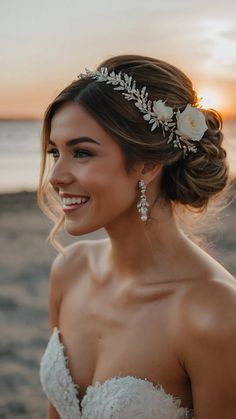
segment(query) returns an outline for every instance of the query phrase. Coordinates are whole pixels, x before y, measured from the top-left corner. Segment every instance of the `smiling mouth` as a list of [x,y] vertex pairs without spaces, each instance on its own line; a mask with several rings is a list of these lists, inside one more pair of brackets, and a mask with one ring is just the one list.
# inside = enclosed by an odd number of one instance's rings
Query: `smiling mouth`
[[69,213],[78,210],[86,204],[90,199],[89,197],[74,197],[70,198],[62,197],[62,208],[65,213]]
[[65,205],[66,207],[71,206],[75,204],[81,204],[87,202],[89,199],[89,197],[76,197],[68,198],[62,197],[63,208]]

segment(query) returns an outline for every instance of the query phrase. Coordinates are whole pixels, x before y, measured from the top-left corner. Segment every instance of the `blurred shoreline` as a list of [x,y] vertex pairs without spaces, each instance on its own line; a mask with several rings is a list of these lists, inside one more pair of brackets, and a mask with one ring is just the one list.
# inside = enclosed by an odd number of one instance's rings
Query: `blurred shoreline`
[[[1,265],[0,276],[0,309],[1,331],[0,354],[1,358],[0,407],[0,418],[44,419],[46,416],[47,402],[40,385],[39,378],[39,363],[48,339],[48,277],[51,264],[57,253],[46,240],[53,223],[40,211],[37,205],[36,192],[0,193],[0,226],[1,230],[0,241],[1,245],[0,260]],[[236,201],[223,210],[221,221],[217,226],[217,231],[212,232],[209,238],[213,245],[214,255],[232,274],[236,275],[236,236],[235,232],[236,210]],[[87,236],[93,239],[101,237],[102,232],[98,231]],[[65,236],[63,240],[64,244],[71,243],[74,238]],[[86,236],[75,238],[79,240]]]

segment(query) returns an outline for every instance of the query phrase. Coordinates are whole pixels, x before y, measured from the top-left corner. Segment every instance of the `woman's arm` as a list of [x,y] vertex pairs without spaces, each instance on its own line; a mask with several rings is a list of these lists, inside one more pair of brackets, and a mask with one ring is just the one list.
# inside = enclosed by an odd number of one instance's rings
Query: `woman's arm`
[[[194,307],[195,315],[191,310],[190,321],[191,326],[188,330],[189,333],[186,341],[185,358],[184,363],[191,380],[194,411],[194,419],[229,419],[236,418],[236,288],[225,285],[214,288],[215,293],[211,295],[207,293],[202,299],[202,306],[199,301],[199,310]],[[208,307],[203,308],[207,299],[208,301]]]
[[[50,287],[49,288],[49,308],[50,330],[52,334],[54,327],[58,327],[58,324],[60,305],[62,297],[62,277],[64,260],[62,255],[58,255],[54,261],[51,268],[49,280]],[[59,415],[53,405],[49,401],[48,406],[48,414],[47,419],[61,419]]]
[[48,404],[48,418],[46,419],[61,419],[56,410],[50,402]]
[[[56,326],[60,330],[59,323],[59,318],[60,308],[63,296],[66,290],[66,287],[68,283],[68,278],[70,275],[70,269],[73,264],[75,259],[80,261],[83,255],[83,250],[84,246],[83,241],[69,246],[64,249],[64,255],[58,254],[53,263],[51,267],[49,279],[49,308],[50,328],[51,334]],[[57,412],[53,405],[49,401],[48,408],[48,419],[61,419]]]
[[66,270],[65,266],[66,260],[63,255],[59,254],[52,263],[49,280],[49,308],[50,330],[52,334],[54,327],[59,327],[58,323],[59,317],[60,307],[63,295],[63,291],[64,275]]

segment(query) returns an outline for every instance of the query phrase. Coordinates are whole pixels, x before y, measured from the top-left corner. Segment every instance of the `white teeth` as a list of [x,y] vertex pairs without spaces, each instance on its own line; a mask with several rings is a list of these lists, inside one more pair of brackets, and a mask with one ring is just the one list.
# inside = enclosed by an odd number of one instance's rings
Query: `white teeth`
[[74,197],[72,198],[62,198],[63,205],[70,205],[78,203],[79,204],[86,202],[89,198],[83,197]]

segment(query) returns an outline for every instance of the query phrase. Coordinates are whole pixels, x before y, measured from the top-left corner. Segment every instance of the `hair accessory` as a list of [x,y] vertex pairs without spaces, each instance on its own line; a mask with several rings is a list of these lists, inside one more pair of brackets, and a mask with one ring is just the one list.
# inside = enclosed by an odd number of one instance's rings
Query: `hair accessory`
[[113,70],[110,74],[107,67],[101,67],[101,69],[92,72],[86,68],[86,74],[81,73],[78,77],[82,79],[90,77],[100,82],[104,82],[113,86],[114,90],[125,91],[121,93],[127,101],[135,100],[135,105],[143,115],[143,118],[151,125],[151,131],[154,131],[157,127],[161,127],[163,136],[167,138],[167,143],[172,143],[173,147],[182,150],[185,158],[190,152],[197,153],[197,148],[196,143],[200,141],[208,127],[203,113],[200,109],[188,104],[182,112],[166,105],[166,101],[160,100],[156,100],[152,101],[148,99],[148,92],[146,92],[146,86],[142,87],[140,92],[136,87],[136,81],[125,73],[119,72],[117,75]]
[[148,218],[147,214],[148,212],[149,203],[147,201],[146,195],[145,193],[147,188],[143,180],[139,180],[138,187],[139,185],[140,192],[141,194],[139,203],[137,205],[138,211],[141,215],[141,220],[146,223]]

